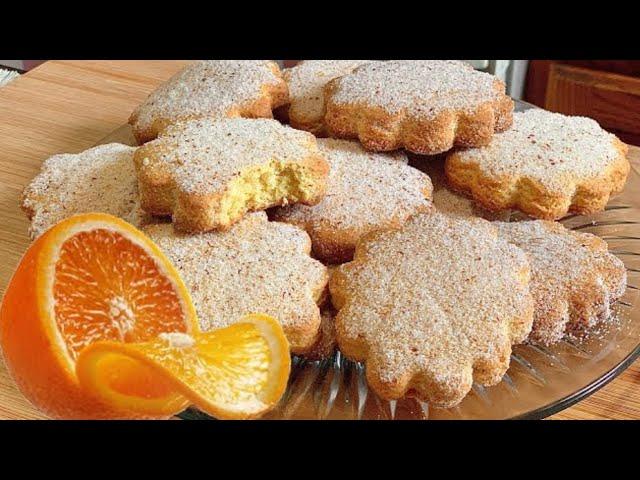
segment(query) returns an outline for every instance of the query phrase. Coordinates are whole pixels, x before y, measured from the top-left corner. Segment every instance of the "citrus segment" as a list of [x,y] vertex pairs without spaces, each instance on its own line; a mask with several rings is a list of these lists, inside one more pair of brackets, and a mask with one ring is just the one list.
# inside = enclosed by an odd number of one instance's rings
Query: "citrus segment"
[[112,340],[122,342],[142,341],[156,337],[159,333],[170,331],[187,332],[187,324],[179,296],[171,279],[164,274],[154,258],[147,254],[141,246],[134,243],[120,232],[100,228],[75,234],[61,246],[55,269],[53,292],[56,323],[71,357],[75,359],[81,349],[96,340]]
[[275,405],[285,390],[290,369],[289,345],[279,323],[270,317],[262,315],[249,315],[240,322],[226,328],[205,333],[188,334],[177,332],[160,334],[158,338],[144,343],[122,343],[110,341],[100,341],[89,346],[80,353],[77,362],[77,375],[82,385],[116,408],[123,408],[149,413],[155,412],[138,408],[136,396],[148,393],[140,385],[106,373],[107,369],[112,372],[133,371],[137,362],[141,371],[152,372],[157,378],[151,382],[155,385],[170,385],[202,410],[218,418],[252,418],[260,415]]
[[[0,311],[0,342],[6,364],[25,396],[43,411],[53,417],[72,418],[147,418],[144,414],[114,409],[80,387],[75,372],[75,359],[83,347],[97,341],[106,340],[127,342],[149,340],[164,332],[196,332],[198,328],[195,311],[188,292],[176,270],[155,244],[136,228],[111,215],[92,213],[69,217],[40,236],[27,250],[7,288]],[[166,399],[159,392],[152,401],[174,406],[166,411],[186,405],[184,397],[166,389]],[[132,370],[130,375],[139,375],[138,370]]]

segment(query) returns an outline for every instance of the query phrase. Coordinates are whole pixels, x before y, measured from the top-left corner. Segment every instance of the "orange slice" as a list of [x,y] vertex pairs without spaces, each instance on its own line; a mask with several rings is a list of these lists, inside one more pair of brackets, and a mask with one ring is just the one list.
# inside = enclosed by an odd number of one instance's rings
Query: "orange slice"
[[254,418],[275,406],[286,388],[290,367],[289,345],[280,324],[270,316],[253,314],[244,317],[240,322],[229,327],[205,333],[186,334],[177,332],[160,334],[157,339],[142,343],[96,342],[81,351],[77,361],[77,375],[81,384],[117,409],[127,409],[153,415],[157,412],[149,410],[150,402],[146,401],[138,404],[137,399],[148,393],[148,385],[130,381],[133,376],[125,372],[134,371],[137,363],[139,372],[147,372],[152,385],[170,385],[203,411],[221,419],[233,419]]
[[156,382],[149,372],[136,368],[127,369],[122,376],[129,383],[153,384],[144,398],[138,400],[149,404],[137,412],[117,409],[81,388],[75,373],[77,356],[85,347],[99,341],[124,342],[146,342],[168,332],[198,333],[197,317],[190,296],[178,273],[157,246],[140,231],[118,218],[104,214],[90,213],[68,218],[44,233],[27,250],[7,288],[0,312],[0,341],[7,366],[25,396],[38,407],[52,417],[73,418],[147,418],[145,411],[154,412],[154,416],[167,416],[184,409],[189,402],[169,385]]

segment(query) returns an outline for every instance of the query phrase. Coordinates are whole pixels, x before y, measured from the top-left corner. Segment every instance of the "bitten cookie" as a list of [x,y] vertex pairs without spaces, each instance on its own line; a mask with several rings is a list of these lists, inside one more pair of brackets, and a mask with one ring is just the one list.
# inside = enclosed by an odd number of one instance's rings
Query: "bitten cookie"
[[458,61],[427,60],[423,61],[396,61],[372,62],[359,67],[352,73],[333,80],[325,86],[326,108],[325,120],[330,136],[342,138],[358,138],[367,149],[375,151],[387,151],[403,148],[419,154],[437,154],[448,150],[455,146],[481,146],[489,143],[495,132],[503,131],[511,125],[513,102],[505,93],[505,84],[493,75],[476,71],[468,64]]
[[147,225],[144,230],[168,256],[180,273],[192,296],[201,327],[205,331],[230,325],[249,313],[264,313],[272,316],[280,322],[294,353],[303,353],[314,345],[319,336],[321,322],[318,304],[324,300],[328,275],[326,267],[309,256],[311,243],[307,234],[294,226],[268,221],[264,211],[249,215],[226,232],[211,232],[194,235],[177,233],[169,224]]
[[78,154],[62,154],[52,156],[43,163],[40,172],[23,191],[21,206],[31,221],[29,232],[33,240],[55,224],[68,217],[79,213],[98,212],[108,213],[122,218],[137,226],[143,223],[144,217],[139,205],[137,184],[133,161],[135,148],[120,144],[114,143],[95,147]]
[[207,117],[217,118],[236,117],[257,118],[261,117],[272,118],[272,109],[288,103],[288,89],[278,66],[275,62],[263,60],[208,60],[195,62],[175,75],[155,90],[132,114],[129,120],[139,144],[154,139],[170,125],[179,121]]
[[396,399],[407,394],[443,407],[453,407],[465,397],[474,381],[484,385],[497,384],[508,369],[512,345],[523,341],[530,332],[533,318],[533,304],[529,289],[529,263],[521,250],[498,237],[497,230],[487,221],[480,219],[466,220],[435,213],[414,215],[400,230],[378,231],[367,236],[358,243],[353,262],[339,266],[330,278],[331,299],[339,311],[336,320],[336,331],[340,350],[351,359],[366,362],[366,377],[373,390],[384,399]]
[[572,231],[555,222],[545,221],[526,221],[509,223],[495,222],[501,237],[520,248],[528,255],[531,267],[530,289],[534,300],[535,309],[533,327],[528,340],[533,343],[549,345],[561,340],[566,333],[585,330],[610,317],[612,304],[625,293],[626,285],[626,270],[622,261],[608,252],[606,241],[594,235]]
[[227,119],[223,120],[201,119],[173,125],[157,139],[142,146],[136,152],[134,158],[139,185],[142,208],[153,215],[172,215],[175,225],[179,230],[196,232],[228,228],[248,212],[293,203],[315,204],[324,196],[329,167],[319,152],[314,135],[282,125],[274,120]]
[[628,147],[615,136],[601,129],[595,121],[584,117],[571,117],[536,109],[531,109],[524,112],[515,113],[512,129],[497,135],[489,146],[454,152],[448,156],[445,167],[448,180],[455,189],[468,193],[481,205],[492,211],[516,208],[536,218],[549,219],[558,219],[569,213],[586,214],[603,210],[611,194],[617,193],[623,189],[630,167],[626,156]]
[[324,121],[325,110],[324,87],[330,80],[352,72],[357,67],[369,61],[363,60],[306,60],[292,68],[283,70],[283,76],[289,87],[289,105],[281,108],[286,111],[286,117],[292,127],[310,132],[317,136],[327,136]]
[[304,228],[311,236],[314,256],[324,262],[335,264],[352,260],[356,243],[362,236],[376,229],[401,226],[410,215],[431,210],[431,183],[427,175],[407,165],[407,158],[403,153],[385,154],[367,152],[357,143],[343,140],[326,139],[317,141],[320,149],[330,167],[325,197],[315,206],[295,205],[277,209],[272,216],[275,220],[288,222]]

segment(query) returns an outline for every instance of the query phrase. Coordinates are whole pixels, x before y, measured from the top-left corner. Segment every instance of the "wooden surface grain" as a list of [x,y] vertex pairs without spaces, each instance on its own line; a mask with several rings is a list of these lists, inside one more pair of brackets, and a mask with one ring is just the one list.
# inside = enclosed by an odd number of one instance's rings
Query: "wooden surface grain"
[[[78,152],[92,146],[124,124],[133,108],[159,83],[180,69],[187,62],[181,61],[52,61],[44,64],[0,90],[0,212],[2,220],[0,227],[0,294],[2,294],[11,275],[29,241],[27,234],[27,221],[19,207],[20,191],[38,171],[42,161],[52,154],[67,152]],[[594,395],[551,418],[557,419],[640,419],[640,362],[636,362],[623,374]],[[25,400],[0,362],[0,419],[36,419],[46,418]],[[640,149],[632,148],[633,159],[640,163]]]

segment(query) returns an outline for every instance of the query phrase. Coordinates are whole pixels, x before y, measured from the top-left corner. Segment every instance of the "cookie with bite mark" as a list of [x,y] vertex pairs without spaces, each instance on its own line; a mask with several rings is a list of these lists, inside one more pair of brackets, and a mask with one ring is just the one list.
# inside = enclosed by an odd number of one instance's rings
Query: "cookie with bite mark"
[[172,215],[175,227],[183,231],[198,232],[228,228],[248,212],[262,210],[271,207],[296,203],[315,204],[324,196],[329,167],[318,149],[315,138],[312,134],[287,127],[274,120],[260,119],[233,119],[215,120],[206,118],[172,125],[159,138],[140,147],[133,156],[139,185],[142,209],[154,215]]
[[505,83],[492,75],[474,70],[471,66],[460,61],[427,60],[411,61],[398,61],[370,62],[357,68],[351,73],[330,81],[325,88],[326,108],[325,121],[330,137],[358,139],[370,151],[388,151],[402,148],[418,154],[435,154],[445,152],[456,146],[466,147],[487,145],[491,140],[495,132],[505,131],[511,124],[513,102],[505,93]]
[[337,268],[329,280],[332,300],[337,309],[336,332],[340,351],[353,360],[365,362],[367,382],[380,397],[387,399],[397,399],[407,395],[443,407],[455,406],[464,398],[475,382],[485,385],[497,384],[508,369],[512,345],[522,342],[530,332],[533,318],[533,303],[529,288],[530,266],[523,251],[500,238],[491,223],[481,219],[467,220],[435,213],[415,215],[402,228],[377,231],[361,239],[357,246],[354,260]]
[[143,103],[134,110],[129,119],[136,140],[141,144],[154,139],[170,125],[180,121],[202,118],[223,118],[234,117],[257,118],[272,118],[272,110],[288,102],[288,89],[278,65],[274,61],[260,60],[207,60],[194,62],[172,77],[153,91]]
[[319,139],[318,143],[320,150],[330,167],[325,197],[315,206],[293,205],[276,209],[271,216],[276,220],[295,224],[305,229],[311,237],[313,246],[313,255],[325,263],[336,264],[352,260],[356,242],[363,236],[377,229],[401,226],[410,215],[431,210],[431,183],[427,175],[407,165],[407,157],[399,152],[391,154],[367,152],[356,142],[331,139]]
[[488,146],[457,151],[448,155],[445,167],[447,178],[453,188],[469,195],[484,208],[494,211],[516,208],[533,217],[550,220],[562,218],[569,213],[587,214],[603,210],[611,195],[620,192],[624,187],[630,168],[627,158],[628,147],[615,136],[602,129],[594,120],[582,117],[572,117],[536,109],[514,113],[513,128],[497,135]]

